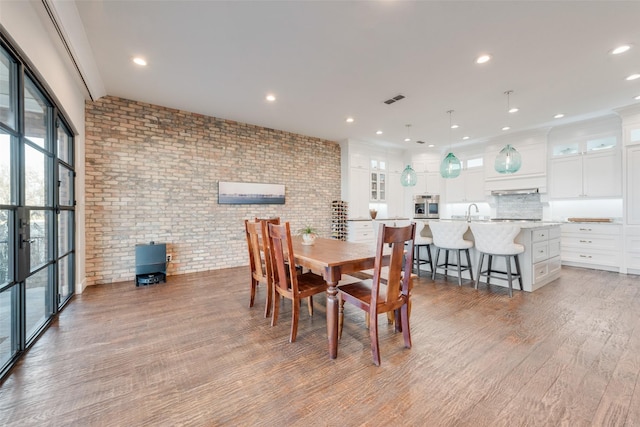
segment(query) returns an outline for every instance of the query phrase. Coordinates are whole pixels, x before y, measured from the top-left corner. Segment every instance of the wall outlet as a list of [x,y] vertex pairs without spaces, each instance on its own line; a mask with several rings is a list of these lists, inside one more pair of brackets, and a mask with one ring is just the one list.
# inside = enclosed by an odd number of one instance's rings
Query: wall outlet
[[172,254],[167,254],[166,259],[167,257],[167,262],[171,262],[172,260]]

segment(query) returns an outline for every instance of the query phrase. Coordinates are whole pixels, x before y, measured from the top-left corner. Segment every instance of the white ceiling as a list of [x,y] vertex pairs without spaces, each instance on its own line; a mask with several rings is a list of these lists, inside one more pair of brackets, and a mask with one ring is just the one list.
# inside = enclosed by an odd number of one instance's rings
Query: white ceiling
[[[633,99],[640,94],[640,80],[626,81],[628,75],[640,72],[640,1],[418,1],[106,1],[75,1],[107,94],[140,101],[336,141],[351,138],[366,141],[385,141],[413,151],[428,151],[427,146],[414,143],[417,139],[438,145],[433,150],[457,143],[466,134],[475,142],[503,134],[502,125],[511,124],[511,132],[560,124],[609,113],[612,109],[640,102]],[[613,56],[607,52],[624,42],[634,47],[625,54]],[[509,103],[521,109],[516,115],[507,114],[506,90],[514,90]],[[474,58],[481,53],[490,53],[494,59],[485,65],[475,65]],[[141,68],[130,61],[136,55],[146,58],[149,66]],[[406,99],[388,106],[383,101],[401,93]],[[447,109],[461,128],[450,131]],[[276,103],[265,102],[267,92],[277,95]],[[552,119],[558,111],[567,115],[564,119]],[[349,115],[356,119],[351,125],[344,121]],[[413,142],[402,142],[409,132]]]

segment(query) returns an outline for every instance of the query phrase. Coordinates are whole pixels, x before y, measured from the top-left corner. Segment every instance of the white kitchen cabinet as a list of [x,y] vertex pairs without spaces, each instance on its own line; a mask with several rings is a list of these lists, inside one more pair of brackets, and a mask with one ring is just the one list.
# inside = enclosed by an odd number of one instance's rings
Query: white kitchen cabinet
[[353,167],[349,169],[349,215],[348,213],[349,218],[369,218],[369,170],[363,168]]
[[550,160],[549,188],[550,197],[555,199],[621,197],[622,193],[621,162],[619,151],[615,150],[609,150],[605,152],[588,152],[566,156],[555,157]]
[[626,188],[626,223],[630,225],[640,225],[640,145],[633,145],[626,148],[626,175],[627,179]]
[[640,274],[640,227],[636,226],[629,226],[625,228],[625,249],[624,254],[625,258],[624,260],[627,273],[636,274]]
[[404,197],[404,193],[403,188],[400,182],[401,173],[395,172],[390,172],[388,175],[386,200],[387,204],[387,215],[392,218],[403,216],[405,214]]
[[471,168],[462,170],[460,175],[456,178],[445,179],[446,199],[446,203],[467,202],[473,202],[484,201],[485,197],[484,190],[484,170],[481,168]]
[[617,224],[576,223],[562,224],[562,250],[561,255],[563,264],[567,265],[613,271],[619,271],[622,263],[621,242],[621,226]]
[[439,171],[437,172],[428,172],[425,174],[426,184],[426,194],[435,195],[440,195],[442,188],[441,184],[442,180]]
[[375,236],[373,227],[374,225],[374,221],[368,220],[348,220],[348,235],[347,240],[352,242],[374,244],[375,242]]
[[512,174],[500,174],[495,169],[495,159],[504,146],[489,146],[485,152],[485,176],[487,181],[502,180],[513,180],[525,177],[538,176],[545,176],[547,172],[547,163],[546,138],[540,138],[540,143],[519,144],[515,142],[511,144],[521,155],[522,161],[521,168],[516,172]]

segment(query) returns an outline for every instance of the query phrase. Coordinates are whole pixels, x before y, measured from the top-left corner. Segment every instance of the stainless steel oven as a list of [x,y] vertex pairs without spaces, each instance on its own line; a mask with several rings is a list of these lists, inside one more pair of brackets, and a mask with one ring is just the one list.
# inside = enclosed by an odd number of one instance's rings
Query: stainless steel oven
[[414,218],[421,219],[427,218],[434,219],[439,219],[439,195],[415,195],[414,198]]

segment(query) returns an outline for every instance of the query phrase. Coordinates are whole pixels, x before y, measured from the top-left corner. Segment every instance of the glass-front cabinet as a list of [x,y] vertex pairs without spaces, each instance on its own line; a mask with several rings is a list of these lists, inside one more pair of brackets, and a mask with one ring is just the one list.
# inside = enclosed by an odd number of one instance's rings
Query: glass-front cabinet
[[385,160],[372,158],[370,161],[370,201],[380,202],[386,200],[386,191],[387,165]]

